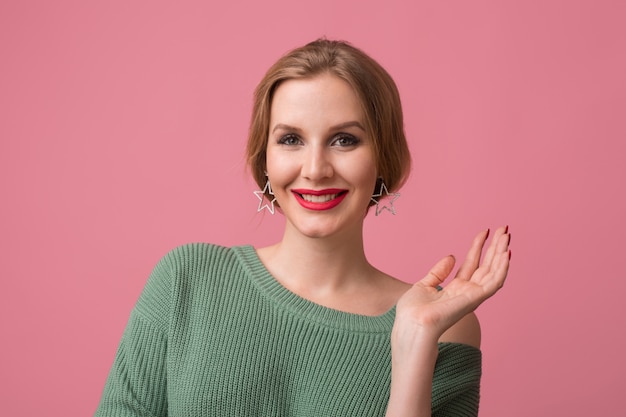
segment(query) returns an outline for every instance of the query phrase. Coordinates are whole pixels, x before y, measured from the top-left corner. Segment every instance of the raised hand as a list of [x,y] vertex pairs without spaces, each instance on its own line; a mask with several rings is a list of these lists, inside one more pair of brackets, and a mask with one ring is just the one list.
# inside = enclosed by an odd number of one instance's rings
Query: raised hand
[[464,261],[453,280],[440,290],[436,287],[442,284],[454,267],[455,260],[452,255],[442,259],[432,268],[428,274],[401,297],[397,304],[396,319],[396,327],[401,327],[405,340],[407,330],[411,333],[417,330],[422,336],[427,335],[436,340],[449,328],[460,319],[475,309],[484,301],[500,289],[504,283],[508,270],[510,258],[509,242],[511,238],[507,227],[501,227],[496,231],[481,263],[482,250],[488,237],[489,231],[482,232],[477,235]]

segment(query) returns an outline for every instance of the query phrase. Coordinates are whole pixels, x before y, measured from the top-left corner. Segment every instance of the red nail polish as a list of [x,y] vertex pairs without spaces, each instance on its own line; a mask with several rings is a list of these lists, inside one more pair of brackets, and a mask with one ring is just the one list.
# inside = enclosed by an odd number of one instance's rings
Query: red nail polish
[[490,229],[488,227],[487,232],[485,238],[485,240],[489,237],[490,233]]
[[512,255],[512,251],[509,249],[508,253],[509,257],[509,261],[510,260]]
[[508,231],[509,226],[507,225],[506,225],[504,233],[506,234]]

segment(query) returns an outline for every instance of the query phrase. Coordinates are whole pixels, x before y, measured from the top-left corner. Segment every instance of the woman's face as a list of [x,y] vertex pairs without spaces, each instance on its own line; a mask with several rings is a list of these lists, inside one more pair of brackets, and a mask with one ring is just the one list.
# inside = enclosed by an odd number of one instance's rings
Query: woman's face
[[342,233],[361,233],[362,224],[377,178],[375,157],[371,139],[365,129],[365,122],[359,99],[353,89],[346,82],[331,74],[323,74],[312,78],[288,80],[279,85],[274,94],[271,110],[267,156],[267,171],[274,194],[287,220],[287,228],[310,237],[327,237]]

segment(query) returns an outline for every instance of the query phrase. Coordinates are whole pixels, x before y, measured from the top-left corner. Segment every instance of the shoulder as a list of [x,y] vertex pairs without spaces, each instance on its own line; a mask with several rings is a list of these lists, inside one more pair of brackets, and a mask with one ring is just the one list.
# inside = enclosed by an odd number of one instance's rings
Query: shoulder
[[393,306],[397,305],[398,300],[412,287],[412,285],[387,274],[381,273],[381,277],[378,281],[381,285],[373,291],[373,293],[378,301],[381,305],[381,311],[386,311]]
[[154,267],[147,281],[135,307],[135,311],[145,317],[157,322],[170,315],[175,307],[191,303],[194,293],[191,289],[210,286],[216,283],[216,279],[225,276],[233,269],[236,247],[231,248],[207,243],[190,243],[176,247],[165,254]]
[[189,243],[174,248],[161,258],[155,267],[149,280],[160,282],[166,281],[168,285],[178,286],[182,285],[186,286],[206,282],[209,278],[213,279],[234,273],[244,264],[243,259],[250,250],[248,246],[237,246],[229,247],[208,243]]
[[451,327],[440,337],[439,342],[459,343],[472,346],[479,349],[481,341],[481,333],[480,324],[476,314],[472,312],[465,316]]
[[207,266],[218,264],[225,260],[231,260],[240,247],[229,247],[208,243],[188,243],[176,247],[165,254],[158,262],[153,270],[153,274],[170,276],[177,275],[181,273],[185,274],[204,271]]
[[207,258],[212,258],[216,256],[223,256],[232,250],[232,248],[209,243],[198,242],[194,243],[189,243],[178,246],[171,250],[161,259],[160,263],[183,262],[190,262],[201,260]]
[[174,287],[178,286],[198,276],[204,275],[210,265],[219,263],[221,259],[228,258],[233,249],[221,246],[207,243],[188,243],[174,248],[161,257],[154,267],[148,279],[141,298],[156,296],[160,298],[168,297],[171,293]]

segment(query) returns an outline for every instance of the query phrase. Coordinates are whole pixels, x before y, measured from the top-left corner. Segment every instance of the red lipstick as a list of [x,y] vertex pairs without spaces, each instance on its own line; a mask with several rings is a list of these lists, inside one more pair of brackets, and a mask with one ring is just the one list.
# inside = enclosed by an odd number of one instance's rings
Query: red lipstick
[[[326,189],[320,190],[298,189],[291,189],[292,192],[300,205],[307,209],[319,211],[328,210],[333,208],[340,204],[349,191],[342,189]],[[318,197],[329,196],[331,199]],[[315,196],[316,198],[310,198],[306,196]]]

